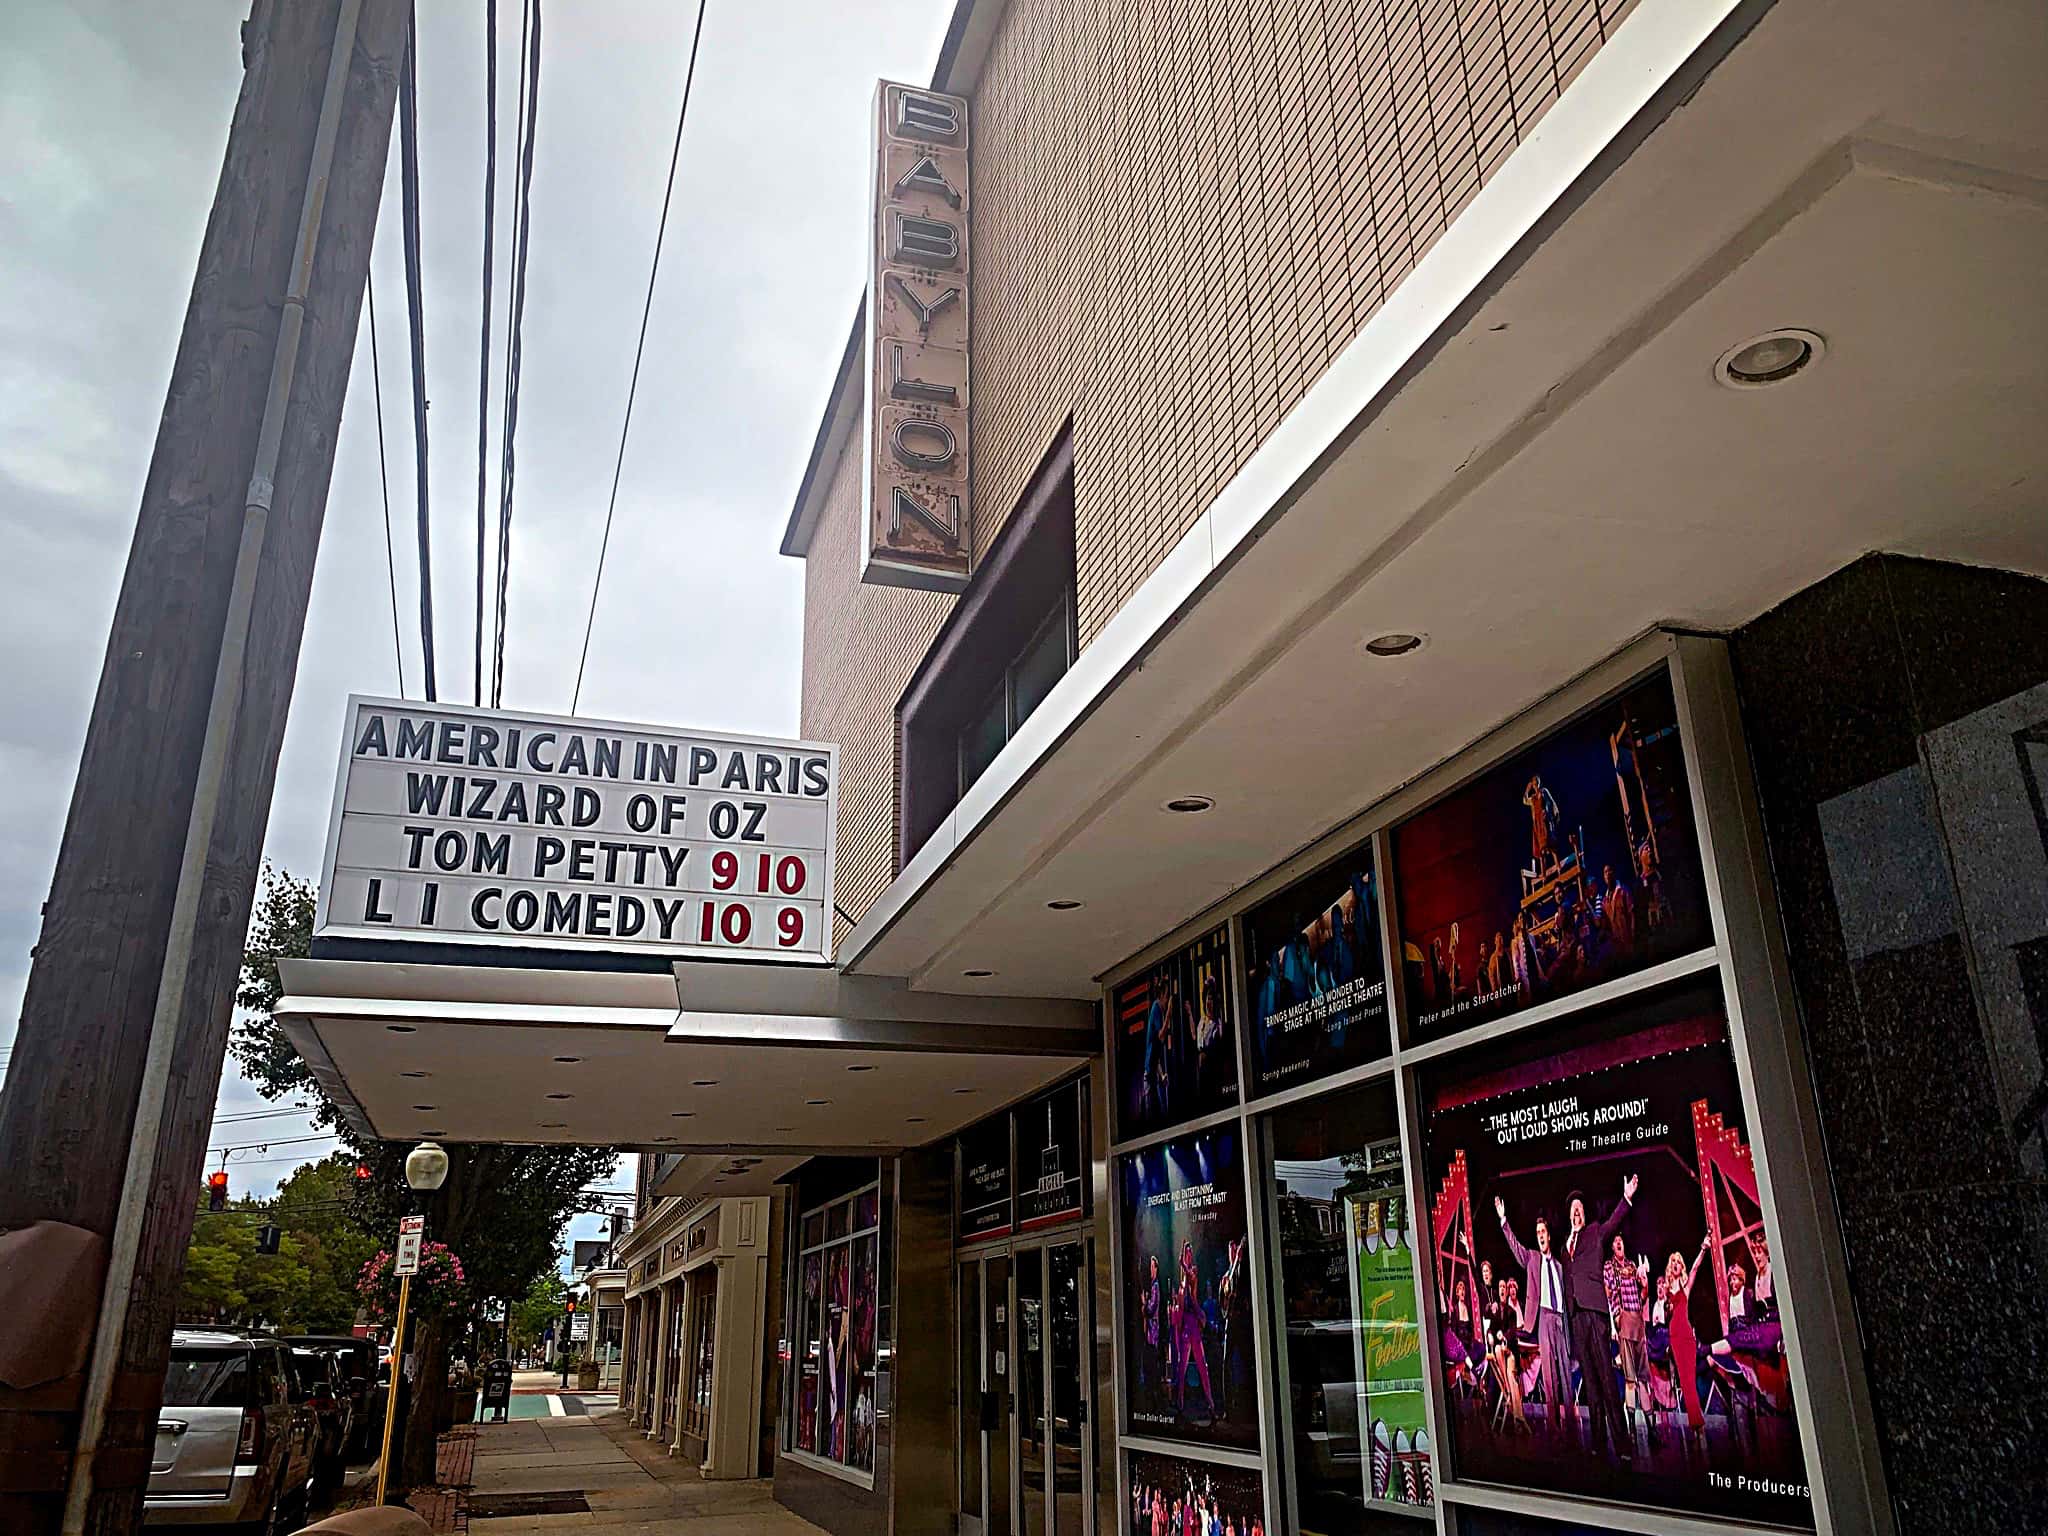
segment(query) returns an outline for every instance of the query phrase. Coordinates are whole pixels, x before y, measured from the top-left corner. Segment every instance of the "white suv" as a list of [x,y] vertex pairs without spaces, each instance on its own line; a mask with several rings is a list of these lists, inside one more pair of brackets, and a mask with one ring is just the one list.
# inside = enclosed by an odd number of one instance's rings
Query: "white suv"
[[293,1516],[303,1517],[315,1450],[316,1420],[311,1403],[297,1399],[287,1362],[288,1345],[268,1335],[179,1329],[174,1332],[144,1509],[146,1524],[246,1525],[268,1533],[289,1530]]

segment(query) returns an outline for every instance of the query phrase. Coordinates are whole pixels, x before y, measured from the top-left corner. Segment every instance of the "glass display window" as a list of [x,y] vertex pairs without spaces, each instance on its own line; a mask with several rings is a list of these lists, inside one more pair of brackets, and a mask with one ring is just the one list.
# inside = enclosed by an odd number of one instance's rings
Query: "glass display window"
[[1370,1514],[1394,1506],[1428,1507],[1433,1498],[1435,1472],[1427,1423],[1412,1214],[1409,1207],[1392,1084],[1382,1081],[1286,1107],[1266,1117],[1286,1387],[1281,1412],[1293,1447],[1295,1528],[1312,1536],[1332,1536],[1374,1527]]
[[880,1188],[873,1183],[800,1215],[796,1228],[807,1244],[798,1256],[794,1298],[798,1362],[786,1447],[862,1474],[874,1471],[877,1406],[877,1343],[880,1325]]

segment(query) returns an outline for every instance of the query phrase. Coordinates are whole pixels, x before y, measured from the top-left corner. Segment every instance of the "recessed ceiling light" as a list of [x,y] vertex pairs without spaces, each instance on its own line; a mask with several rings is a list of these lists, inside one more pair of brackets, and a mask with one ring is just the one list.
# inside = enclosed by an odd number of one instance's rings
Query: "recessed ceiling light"
[[1163,802],[1163,808],[1170,812],[1181,814],[1198,814],[1213,808],[1214,802],[1211,797],[1196,795],[1174,797]]
[[430,1075],[427,1071],[404,1071],[399,1074],[402,1078],[413,1079],[427,1079]]
[[701,1087],[718,1086],[718,1080],[704,1079],[706,1080],[693,1080],[692,1086]]
[[1363,648],[1368,654],[1382,658],[1392,658],[1408,654],[1420,649],[1424,645],[1426,637],[1420,634],[1403,632],[1392,632],[1373,637],[1364,642]]
[[571,1055],[561,1055],[553,1058],[556,1063],[565,1064],[572,1064],[579,1063],[583,1058]]
[[822,1107],[827,1106],[832,1102],[828,1099],[822,1098],[811,1098],[804,1101],[808,1107]]
[[417,1032],[415,1026],[398,1024],[386,1024],[387,1031],[395,1033],[412,1033]]
[[972,979],[984,979],[994,977],[996,973],[993,969],[978,968],[963,970],[962,976]]
[[553,1092],[546,1095],[549,1100],[567,1100],[573,1098],[573,1094],[566,1092]]
[[1046,902],[1046,906],[1049,910],[1065,912],[1079,909],[1084,905],[1083,901],[1071,899],[1057,899]]
[[1715,362],[1715,378],[1727,387],[1738,389],[1760,388],[1783,382],[1825,356],[1826,340],[1816,332],[1798,328],[1780,328],[1752,338],[1726,350]]

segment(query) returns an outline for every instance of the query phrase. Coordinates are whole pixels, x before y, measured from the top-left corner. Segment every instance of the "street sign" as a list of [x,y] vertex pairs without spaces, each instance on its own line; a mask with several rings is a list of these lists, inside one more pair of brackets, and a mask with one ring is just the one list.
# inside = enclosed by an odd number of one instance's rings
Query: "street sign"
[[569,1339],[573,1342],[584,1342],[590,1338],[590,1316],[588,1312],[577,1312],[570,1317]]
[[350,699],[314,936],[781,960],[821,964],[829,961],[833,924],[831,901],[838,749],[807,742],[358,697]]
[[425,1216],[408,1216],[401,1218],[395,1272],[398,1276],[409,1276],[418,1273],[425,1229]]

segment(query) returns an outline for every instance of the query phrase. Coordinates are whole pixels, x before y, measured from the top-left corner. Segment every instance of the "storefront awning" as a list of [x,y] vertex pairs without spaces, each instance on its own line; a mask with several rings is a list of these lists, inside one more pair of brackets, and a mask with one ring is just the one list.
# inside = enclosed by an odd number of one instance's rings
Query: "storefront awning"
[[1065,1000],[946,997],[820,970],[712,961],[678,962],[671,974],[449,965],[373,960],[281,961],[285,993],[276,1017],[352,1128],[371,1137],[479,1142],[588,1144],[788,1158],[924,1144],[1051,1081],[1100,1049],[1094,1007]]

